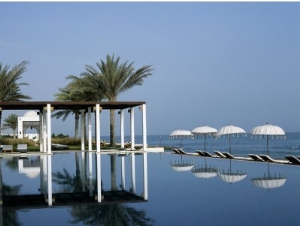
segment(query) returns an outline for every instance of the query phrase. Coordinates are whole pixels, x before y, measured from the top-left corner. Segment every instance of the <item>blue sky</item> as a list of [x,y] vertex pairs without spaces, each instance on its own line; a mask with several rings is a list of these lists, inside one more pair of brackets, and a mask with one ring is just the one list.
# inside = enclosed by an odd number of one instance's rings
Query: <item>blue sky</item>
[[[122,61],[134,62],[137,68],[144,65],[153,65],[153,75],[146,79],[143,86],[134,88],[120,96],[118,100],[135,101],[147,101],[148,134],[168,134],[173,130],[181,128],[191,130],[196,127],[204,125],[220,128],[230,123],[243,128],[248,132],[253,127],[267,122],[280,126],[286,131],[300,131],[300,2],[285,3],[281,2],[268,3],[256,2],[191,2],[187,3],[179,2],[91,2],[87,3],[57,2],[48,3],[36,2],[28,3],[0,2],[0,19],[1,23],[0,46],[0,57],[2,64],[13,66],[26,59],[30,63],[21,80],[31,85],[22,88],[23,93],[31,96],[35,100],[53,100],[58,88],[67,85],[66,76],[72,74],[78,75],[85,70],[85,65],[94,65],[109,54],[119,55]],[[62,126],[59,120],[52,129],[56,133],[62,132],[73,135],[73,122],[71,118]],[[103,134],[108,134],[108,126],[103,126]],[[108,119],[104,114],[102,124],[107,124]]]

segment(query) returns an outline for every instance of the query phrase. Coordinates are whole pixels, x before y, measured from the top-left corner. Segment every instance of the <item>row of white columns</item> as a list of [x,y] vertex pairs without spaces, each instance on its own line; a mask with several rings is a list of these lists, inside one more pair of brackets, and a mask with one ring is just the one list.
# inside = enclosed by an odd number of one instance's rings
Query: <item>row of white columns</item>
[[[53,110],[50,104],[46,104],[48,105],[43,109],[43,113],[40,112],[40,130],[43,134],[40,134],[40,151],[50,154],[52,153],[51,146],[51,110]],[[144,159],[144,199],[147,200],[148,198],[148,180],[147,151],[147,138],[146,115],[146,104],[140,105],[140,110],[142,110],[143,141]],[[96,138],[96,153],[100,154],[100,116],[101,108],[99,104],[96,104],[95,108]],[[135,146],[134,113],[134,108],[130,107],[130,120],[131,142],[131,148],[133,151]],[[91,107],[88,107],[88,151],[92,151],[92,135],[91,112],[92,112]],[[98,185],[100,188],[98,187],[98,202],[101,202],[101,155],[98,155],[97,156],[98,165],[97,170]],[[120,111],[120,122],[121,148],[124,148],[124,111],[122,108]],[[85,150],[84,131],[85,125],[84,110],[81,110],[81,150]],[[132,154],[132,187],[134,193],[135,191],[135,156],[136,155]],[[125,183],[125,161],[122,157],[122,185],[126,184]],[[48,167],[49,172],[51,172],[51,161]],[[89,158],[89,164],[91,168],[91,159]],[[50,199],[48,199],[51,203]]]

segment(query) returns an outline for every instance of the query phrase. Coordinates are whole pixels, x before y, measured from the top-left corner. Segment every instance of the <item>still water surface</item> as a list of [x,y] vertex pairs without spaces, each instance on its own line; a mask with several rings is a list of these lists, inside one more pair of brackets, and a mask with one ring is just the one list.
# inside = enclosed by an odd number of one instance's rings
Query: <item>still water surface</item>
[[[134,203],[92,204],[67,205],[50,207],[46,205],[42,207],[32,206],[27,208],[13,207],[7,208],[3,205],[1,214],[2,214],[3,225],[41,225],[45,226],[62,225],[300,225],[299,217],[300,211],[300,166],[272,164],[266,163],[175,155],[168,152],[162,154],[154,153],[148,153],[148,187],[149,195],[148,200]],[[89,193],[88,183],[82,181],[87,173],[83,163],[88,154],[80,152],[69,152],[61,154],[54,154],[51,158],[52,165],[53,197],[57,193],[66,191],[71,192],[82,189]],[[2,188],[3,195],[14,192],[18,194],[40,194],[42,185],[41,176],[31,173],[31,178],[20,170],[20,162],[29,163],[34,167],[34,162],[40,162],[43,157],[31,156],[26,159],[12,158],[1,158]],[[190,163],[194,165],[193,169],[209,167],[216,169],[220,172],[241,172],[246,175],[244,179],[233,183],[225,182],[219,175],[206,179],[196,177],[191,170],[183,172],[176,171],[170,165],[174,163]],[[284,159],[284,154],[300,155],[300,133],[287,134],[287,140],[270,140],[270,156]],[[256,140],[249,138],[238,138],[232,141],[232,154],[240,156],[246,156],[250,153],[265,153],[265,140]],[[121,162],[123,157],[125,164],[125,172],[126,178],[125,189],[131,191],[132,187],[132,156],[128,155],[124,157],[116,156],[116,180],[118,189],[121,190]],[[282,186],[272,189],[266,189],[256,186],[251,179],[269,175],[286,178],[285,182]],[[110,190],[112,185],[111,178],[110,155],[101,155],[101,164],[102,186],[104,191]],[[136,195],[142,195],[144,191],[143,170],[143,155],[135,155],[135,161]],[[166,136],[150,136],[148,142],[153,145],[178,146],[178,140],[168,140]],[[227,151],[228,146],[226,139],[212,140],[208,141],[207,150],[211,152],[215,150]],[[184,140],[182,145],[185,150],[191,152],[201,148],[203,140],[199,139]],[[92,175],[93,187],[96,179],[96,154],[91,154],[93,168]],[[61,185],[56,181],[60,174],[67,183]]]

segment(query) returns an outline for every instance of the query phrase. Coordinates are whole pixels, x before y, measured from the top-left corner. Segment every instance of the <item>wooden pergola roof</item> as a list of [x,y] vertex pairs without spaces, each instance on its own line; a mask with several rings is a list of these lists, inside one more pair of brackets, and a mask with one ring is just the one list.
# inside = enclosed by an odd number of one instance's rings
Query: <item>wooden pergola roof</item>
[[0,108],[3,110],[42,110],[48,104],[50,104],[54,109],[55,110],[64,110],[68,109],[73,110],[81,110],[96,106],[96,104],[99,104],[102,109],[113,109],[117,110],[120,109],[124,109],[139,106],[143,104],[145,104],[145,102],[139,101],[134,101],[126,102],[128,101],[112,102],[75,102],[52,101],[26,101],[22,102],[0,102]]

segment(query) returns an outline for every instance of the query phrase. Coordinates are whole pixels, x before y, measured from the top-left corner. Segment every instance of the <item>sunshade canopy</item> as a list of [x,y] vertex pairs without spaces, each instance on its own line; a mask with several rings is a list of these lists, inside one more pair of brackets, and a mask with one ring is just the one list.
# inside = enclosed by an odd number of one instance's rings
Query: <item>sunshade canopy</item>
[[266,123],[265,125],[257,126],[252,129],[251,132],[252,135],[267,135],[284,136],[285,134],[285,133],[283,129],[281,127],[273,125]]
[[286,181],[287,178],[285,177],[280,178],[276,177],[272,178],[267,177],[264,177],[260,178],[254,178],[250,180],[258,187],[268,189],[272,189],[280,187],[284,185]]
[[205,126],[197,127],[192,130],[192,134],[198,135],[199,133],[199,135],[204,134],[216,134],[218,130],[214,128],[210,127],[206,125]]
[[229,135],[244,134],[246,133],[245,130],[239,127],[232,125],[227,125],[229,126],[225,126],[218,130],[217,135],[218,136]]

